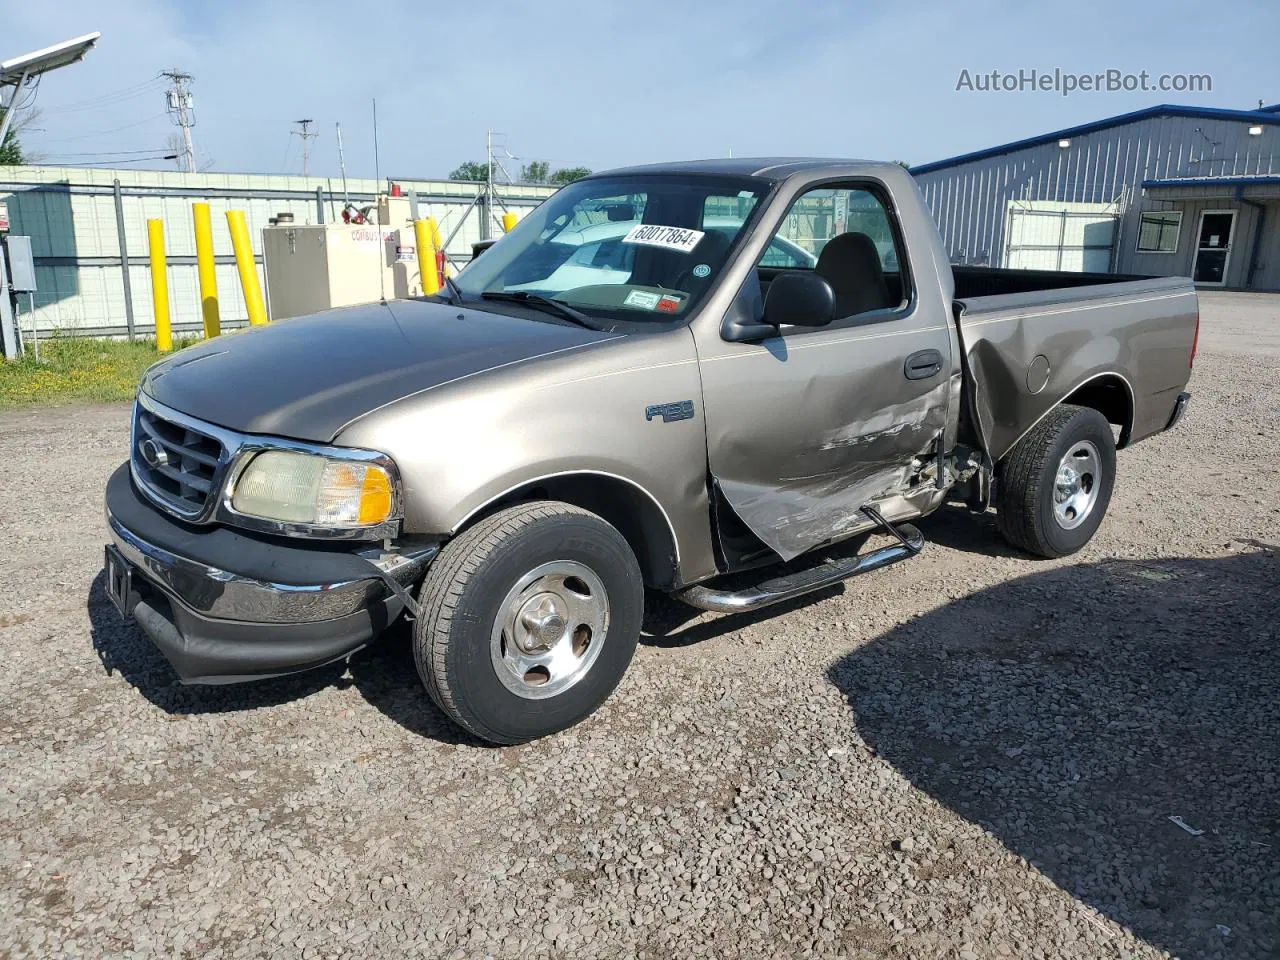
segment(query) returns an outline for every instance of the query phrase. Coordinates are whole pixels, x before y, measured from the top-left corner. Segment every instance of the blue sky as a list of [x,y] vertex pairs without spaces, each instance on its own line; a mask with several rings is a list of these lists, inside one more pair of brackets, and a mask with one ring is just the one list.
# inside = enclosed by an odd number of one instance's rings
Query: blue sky
[[[316,119],[312,174],[337,175],[334,121],[342,122],[349,175],[373,176],[370,100],[377,96],[382,175],[441,177],[462,160],[483,158],[487,128],[518,158],[602,169],[631,163],[725,155],[821,155],[928,161],[1165,101],[1242,108],[1280,101],[1280,4],[1273,2],[1078,2],[1051,5],[997,0],[883,3],[750,0],[544,1],[540,3],[356,4],[334,0],[110,0],[0,0],[0,60],[96,29],[103,38],[82,64],[48,75],[38,93],[39,117],[25,135],[26,146],[49,161],[102,162],[109,151],[162,152],[171,132],[160,85],[148,84],[162,68],[179,67],[195,77],[197,159],[215,171],[301,172],[301,152],[290,122],[303,116]],[[1211,74],[1212,92],[957,93],[959,73],[1030,69]]]

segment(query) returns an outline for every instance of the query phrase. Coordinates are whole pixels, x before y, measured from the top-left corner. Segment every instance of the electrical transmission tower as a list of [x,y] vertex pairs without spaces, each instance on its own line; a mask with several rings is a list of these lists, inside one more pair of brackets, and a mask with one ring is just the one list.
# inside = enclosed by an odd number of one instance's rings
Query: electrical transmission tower
[[314,120],[308,118],[294,121],[302,129],[291,131],[291,134],[299,136],[302,142],[302,173],[304,177],[309,176],[309,160],[310,148],[309,141],[319,136],[317,132],[310,132],[310,126]]
[[186,86],[193,81],[191,75],[175,69],[163,72],[159,75],[169,80],[172,85],[167,92],[167,111],[181,130],[186,173],[196,173],[195,155],[191,131],[196,122],[192,95]]

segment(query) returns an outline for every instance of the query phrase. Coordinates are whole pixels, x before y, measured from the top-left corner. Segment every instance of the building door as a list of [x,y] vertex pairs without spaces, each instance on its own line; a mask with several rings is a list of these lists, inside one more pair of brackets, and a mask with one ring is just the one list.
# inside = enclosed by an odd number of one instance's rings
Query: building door
[[1237,211],[1207,211],[1202,212],[1197,233],[1197,246],[1192,279],[1196,284],[1223,286],[1226,281]]

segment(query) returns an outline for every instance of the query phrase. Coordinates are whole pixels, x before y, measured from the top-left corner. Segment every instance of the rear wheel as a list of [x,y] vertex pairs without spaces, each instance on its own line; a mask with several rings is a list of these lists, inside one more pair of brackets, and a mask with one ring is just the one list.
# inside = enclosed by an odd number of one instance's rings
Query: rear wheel
[[1062,557],[1078,551],[1091,539],[1105,516],[1114,484],[1116,457],[1111,426],[1101,414],[1091,408],[1063,405],[1054,409],[1014,447],[1001,463],[996,492],[997,525],[1005,539],[1015,546],[1043,557]]
[[448,544],[431,567],[421,590],[422,613],[413,630],[418,671],[432,699],[460,726],[482,739],[505,745],[527,741],[567,728],[588,716],[613,692],[629,664],[638,640],[643,607],[643,583],[637,561],[622,534],[598,516],[559,501],[517,505],[485,519]]

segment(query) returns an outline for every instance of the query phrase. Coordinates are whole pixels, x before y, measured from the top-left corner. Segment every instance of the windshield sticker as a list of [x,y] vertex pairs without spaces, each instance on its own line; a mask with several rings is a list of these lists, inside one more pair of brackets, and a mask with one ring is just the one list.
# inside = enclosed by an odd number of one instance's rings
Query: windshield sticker
[[676,313],[682,302],[680,298],[668,295],[661,296],[656,305],[657,311],[667,313]]
[[692,271],[693,275],[698,278],[705,278],[709,276],[711,272],[711,267],[707,264],[703,263],[695,266]]
[[662,298],[659,294],[638,290],[632,290],[626,297],[623,302],[624,306],[629,306],[647,310],[653,310],[659,308],[660,301]]
[[704,235],[704,231],[651,224],[641,224],[631,229],[622,239],[622,243],[648,245],[688,253],[692,251]]

